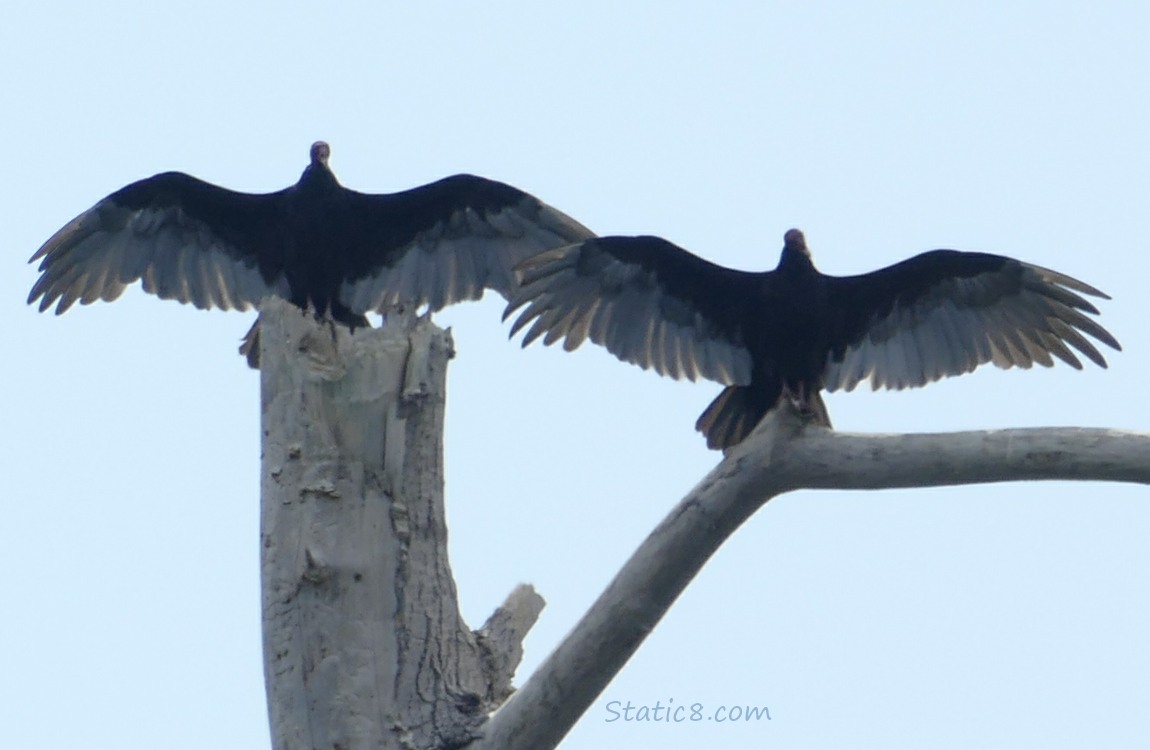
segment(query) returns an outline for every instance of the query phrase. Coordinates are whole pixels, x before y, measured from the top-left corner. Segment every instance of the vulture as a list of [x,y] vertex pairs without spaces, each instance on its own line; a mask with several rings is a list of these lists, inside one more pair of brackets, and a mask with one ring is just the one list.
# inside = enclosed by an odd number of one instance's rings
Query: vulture
[[522,262],[516,269],[520,283],[504,314],[505,320],[521,308],[510,335],[531,324],[522,341],[523,347],[542,337],[546,346],[560,340],[569,352],[589,338],[622,360],[673,378],[706,378],[726,386],[696,422],[711,449],[727,449],[742,441],[781,398],[792,400],[807,419],[831,427],[820,391],[850,390],[865,380],[874,388],[903,389],[970,372],[989,361],[1001,368],[1051,366],[1056,358],[1080,370],[1079,353],[1103,368],[1106,360],[1083,333],[1114,349],[1122,349],[1114,337],[1089,316],[1099,312],[1083,295],[1109,299],[1103,292],[1070,276],[1000,255],[937,249],[871,273],[841,277],[824,275],[815,268],[802,231],[788,230],[777,269],[756,274],[715,265],[657,236],[599,237],[545,251]]
[[[512,270],[519,261],[545,250],[595,236],[575,220],[511,185],[463,173],[409,190],[390,194],[364,194],[341,186],[329,167],[330,147],[322,141],[311,146],[309,163],[296,185],[274,193],[252,194],[232,191],[179,172],[168,172],[135,182],[114,192],[61,228],[29,260],[40,261],[40,274],[27,299],[43,312],[54,304],[59,315],[75,304],[117,299],[127,285],[141,279],[144,291],[200,308],[247,309],[271,294],[352,328],[369,325],[364,313],[403,306],[436,310],[454,302],[480,298],[487,288],[509,298],[516,281]],[[253,367],[258,366],[258,321],[240,347]]]

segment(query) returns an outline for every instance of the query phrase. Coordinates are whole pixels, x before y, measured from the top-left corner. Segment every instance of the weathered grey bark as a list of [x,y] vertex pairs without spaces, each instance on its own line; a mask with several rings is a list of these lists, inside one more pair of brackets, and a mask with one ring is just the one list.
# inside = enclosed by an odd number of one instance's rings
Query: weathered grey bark
[[542,599],[528,587],[519,587],[478,634],[468,630],[458,611],[456,591],[448,564],[442,490],[442,433],[446,365],[453,352],[450,335],[426,321],[404,320],[380,329],[355,332],[319,323],[281,300],[267,300],[261,314],[261,369],[263,446],[261,538],[265,673],[274,750],[359,750],[367,748],[452,748],[470,741],[487,713],[506,699],[521,652],[521,640],[542,609]]
[[681,592],[727,537],[765,502],[782,493],[801,488],[870,489],[951,485],[1030,479],[1086,479],[1150,483],[1150,434],[1075,428],[1014,430],[916,435],[863,435],[839,433],[820,428],[803,428],[792,410],[781,410],[769,416],[749,439],[734,449],[687,496],[648,537],[570,634],[484,727],[484,736],[468,750],[545,750],[555,747],[645,639]]

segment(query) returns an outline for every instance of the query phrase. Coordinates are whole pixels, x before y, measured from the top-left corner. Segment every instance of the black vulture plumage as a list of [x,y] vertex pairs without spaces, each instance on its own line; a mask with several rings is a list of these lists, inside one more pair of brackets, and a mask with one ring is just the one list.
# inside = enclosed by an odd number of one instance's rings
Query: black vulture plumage
[[943,377],[964,374],[989,361],[1000,367],[1052,366],[1054,357],[1081,370],[1075,350],[1103,368],[1106,360],[1083,333],[1119,351],[1119,342],[1088,315],[1099,311],[1081,295],[1108,298],[1102,292],[1069,276],[1003,256],[937,249],[872,273],[847,277],[825,276],[814,267],[802,232],[788,230],[777,269],[753,274],[714,265],[659,237],[603,237],[549,250],[524,261],[517,269],[521,283],[503,317],[525,307],[512,326],[512,335],[530,324],[522,345],[542,337],[545,345],[562,339],[568,352],[589,339],[626,361],[674,378],[707,378],[726,386],[695,424],[711,448],[727,449],[744,439],[781,397],[793,398],[804,412],[830,427],[820,391],[850,390],[865,380],[875,389],[918,387]]
[[[33,256],[41,273],[27,300],[43,311],[55,304],[58,315],[74,304],[116,299],[128,285],[141,279],[145,291],[202,308],[246,309],[272,294],[351,327],[368,325],[364,314],[404,305],[437,310],[454,302],[479,298],[489,288],[508,298],[515,285],[513,269],[518,262],[541,251],[595,236],[578,222],[512,186],[464,173],[396,194],[364,194],[341,186],[328,166],[330,148],[321,141],[311,147],[310,163],[296,185],[267,195],[231,191],[174,171],[132,183],[108,196],[61,228]],[[244,342],[251,363],[258,354],[253,329]]]

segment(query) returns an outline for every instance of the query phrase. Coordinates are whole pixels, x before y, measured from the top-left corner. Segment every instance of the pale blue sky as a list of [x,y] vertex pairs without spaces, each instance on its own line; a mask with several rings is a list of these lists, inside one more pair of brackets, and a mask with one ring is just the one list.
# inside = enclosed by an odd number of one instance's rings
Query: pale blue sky
[[[773,268],[785,229],[802,227],[822,271],[844,274],[870,270],[935,246],[1005,253],[1080,277],[1112,294],[1101,320],[1126,347],[1105,370],[982,371],[911,393],[832,395],[827,405],[841,430],[890,432],[1071,424],[1149,430],[1147,300],[1150,176],[1150,10],[1138,2],[538,3],[195,3],[13,3],[0,26],[1,139],[8,155],[0,190],[8,236],[0,292],[7,356],[0,448],[7,484],[0,566],[7,574],[0,735],[11,748],[267,748],[260,653],[258,572],[259,380],[234,351],[252,316],[201,312],[139,293],[51,318],[23,305],[36,273],[24,261],[64,222],[122,184],[172,168],[242,191],[277,190],[297,180],[312,140],[329,140],[335,172],[348,187],[375,192],[401,190],[462,170],[504,180],[532,192],[602,233],[658,233],[714,261],[747,269]],[[1150,745],[1149,506],[1146,487],[1034,483],[935,490],[795,493],[770,502],[722,548],[566,741],[564,748],[806,748],[1133,747]],[[717,461],[692,426],[719,386],[665,381],[588,345],[576,353],[507,343],[497,298],[438,315],[456,333],[447,414],[448,507],[454,568],[466,617],[476,627],[518,581],[533,582],[550,603],[528,641],[523,676],[556,644],[648,531]],[[769,705],[773,720],[750,725],[606,723],[608,701]]]

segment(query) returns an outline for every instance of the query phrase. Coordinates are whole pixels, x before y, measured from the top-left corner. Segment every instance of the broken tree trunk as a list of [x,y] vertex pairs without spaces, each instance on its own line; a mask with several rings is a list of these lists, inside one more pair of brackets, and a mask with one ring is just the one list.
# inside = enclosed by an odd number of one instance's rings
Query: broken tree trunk
[[455,587],[447,559],[443,490],[442,438],[447,360],[453,355],[450,334],[422,319],[401,318],[382,328],[354,332],[319,322],[286,302],[267,300],[261,311],[262,470],[261,553],[265,675],[274,750],[377,748],[452,748],[469,742],[486,715],[511,693],[510,680],[521,654],[521,642],[543,605],[530,587],[519,587],[479,632],[469,631],[459,614]]

